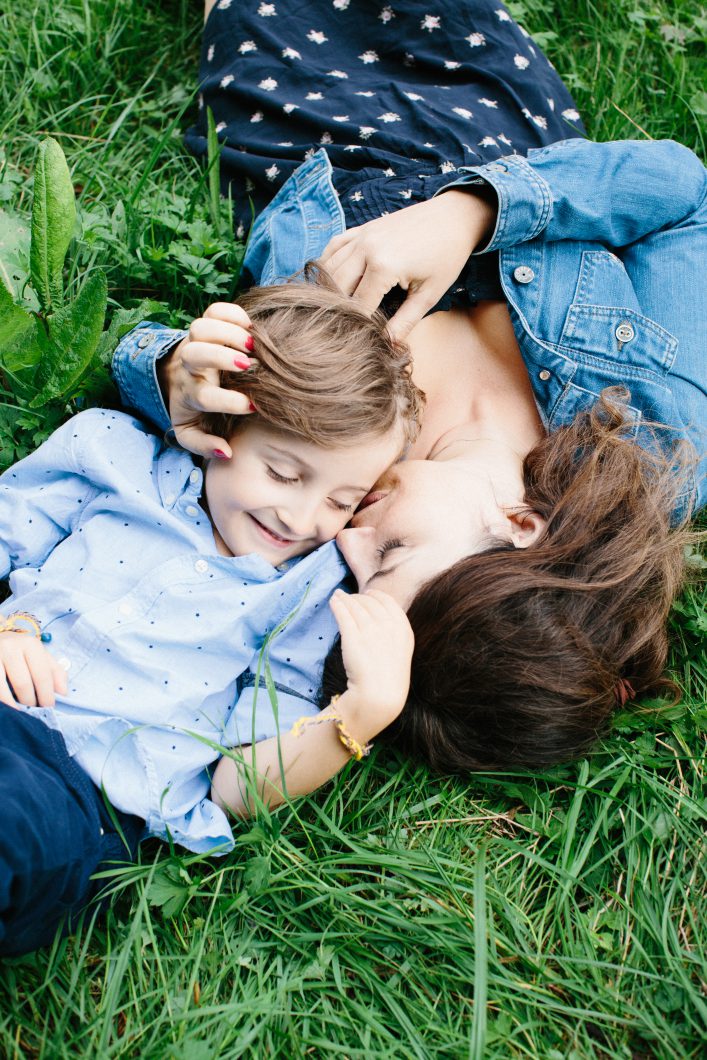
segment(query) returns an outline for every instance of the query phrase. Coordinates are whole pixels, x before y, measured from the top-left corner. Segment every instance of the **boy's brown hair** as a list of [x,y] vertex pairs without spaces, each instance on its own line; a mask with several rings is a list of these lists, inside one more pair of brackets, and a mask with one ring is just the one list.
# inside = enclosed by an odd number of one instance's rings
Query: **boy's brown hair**
[[[241,392],[253,402],[260,417],[269,424],[322,447],[351,445],[364,436],[383,434],[400,421],[406,444],[414,440],[419,432],[419,416],[423,396],[411,380],[409,349],[391,341],[386,330],[386,320],[380,312],[369,316],[354,300],[343,295],[322,271],[309,267],[304,274],[309,282],[297,282],[251,289],[238,299],[252,321],[253,367],[240,373],[222,372],[221,386]],[[229,438],[245,420],[241,417],[222,414],[204,414],[200,421],[205,432]]]

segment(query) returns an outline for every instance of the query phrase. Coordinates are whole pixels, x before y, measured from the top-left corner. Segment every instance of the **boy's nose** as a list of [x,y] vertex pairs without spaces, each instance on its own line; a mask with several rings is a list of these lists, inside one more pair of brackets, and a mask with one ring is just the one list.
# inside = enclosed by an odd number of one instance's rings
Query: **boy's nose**
[[348,565],[355,577],[360,589],[367,582],[374,570],[373,560],[376,535],[374,527],[349,527],[340,531],[336,538],[336,542]]
[[281,508],[276,511],[277,517],[284,528],[295,538],[309,538],[315,536],[317,528],[316,507],[303,507],[295,510]]

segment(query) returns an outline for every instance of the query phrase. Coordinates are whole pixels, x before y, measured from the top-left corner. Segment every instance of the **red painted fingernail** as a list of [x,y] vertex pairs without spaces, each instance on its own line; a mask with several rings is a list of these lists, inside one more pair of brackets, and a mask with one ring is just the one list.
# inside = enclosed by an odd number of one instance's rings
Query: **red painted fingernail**
[[249,401],[249,411],[252,412],[257,412],[256,406],[254,405],[252,401]]
[[248,336],[245,341],[245,346],[248,351],[251,352],[254,350],[254,340],[252,336]]
[[236,367],[242,369],[246,369],[250,368],[251,364],[250,360],[244,356],[237,355],[233,358],[233,362]]
[[221,459],[229,459],[226,453],[218,448],[213,450],[214,457]]

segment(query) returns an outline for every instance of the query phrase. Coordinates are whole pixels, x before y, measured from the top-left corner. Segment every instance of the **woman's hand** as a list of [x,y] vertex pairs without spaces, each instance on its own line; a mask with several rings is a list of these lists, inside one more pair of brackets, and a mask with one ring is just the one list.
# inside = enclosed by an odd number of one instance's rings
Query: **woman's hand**
[[332,597],[330,604],[341,633],[342,654],[348,680],[347,690],[355,699],[361,714],[375,718],[378,723],[376,731],[382,730],[399,715],[407,699],[414,642],[413,632],[405,612],[390,595],[378,590],[350,595],[338,590]]
[[220,387],[220,373],[224,371],[242,371],[250,367],[249,353],[252,349],[252,339],[248,330],[251,324],[246,312],[237,305],[226,303],[215,303],[206,309],[203,316],[193,321],[187,337],[182,340],[165,363],[161,381],[166,389],[170,416],[176,438],[184,448],[209,458],[218,449],[229,458],[232,454],[227,440],[203,433],[199,425],[199,415],[204,412],[219,412],[247,416],[252,410],[249,399],[240,393]]
[[495,221],[495,208],[474,194],[452,189],[425,202],[413,205],[350,230],[332,239],[319,260],[345,294],[355,295],[371,313],[379,306],[383,298],[396,284],[408,291],[407,299],[388,324],[391,336],[398,341],[404,341],[411,330],[439,300],[459,276],[470,254],[486,241]]
[[15,632],[0,633],[0,701],[16,708],[20,703],[27,706],[54,707],[56,694],[67,694],[67,674],[42,643],[35,637],[27,633]]

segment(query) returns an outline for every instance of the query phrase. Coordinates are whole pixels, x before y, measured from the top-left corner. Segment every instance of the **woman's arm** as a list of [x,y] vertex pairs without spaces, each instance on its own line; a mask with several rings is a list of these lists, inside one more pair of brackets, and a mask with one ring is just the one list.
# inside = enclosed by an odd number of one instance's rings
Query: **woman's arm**
[[[686,229],[703,222],[707,180],[704,167],[690,150],[672,141],[652,142],[623,141],[599,144],[575,138],[532,152],[527,159],[515,154],[483,166],[464,168],[460,177],[432,199],[358,227],[331,241],[321,259],[343,291],[360,296],[372,311],[385,293],[397,284],[409,290],[409,296],[388,327],[401,340],[444,293],[470,254],[506,248],[533,239],[596,242],[615,248],[625,247],[664,230]],[[495,190],[496,204],[468,192],[481,191],[487,195],[489,186]]]
[[335,775],[352,756],[342,742],[335,720],[339,719],[342,729],[362,748],[398,716],[407,698],[413,647],[413,634],[405,613],[388,594],[376,590],[364,595],[348,595],[338,590],[330,602],[342,636],[342,652],[348,680],[347,692],[318,715],[310,716],[279,738],[273,738],[240,750],[239,756],[223,756],[216,769],[212,785],[212,797],[217,804],[237,816],[246,816],[252,813],[258,797],[271,806],[312,791]]

